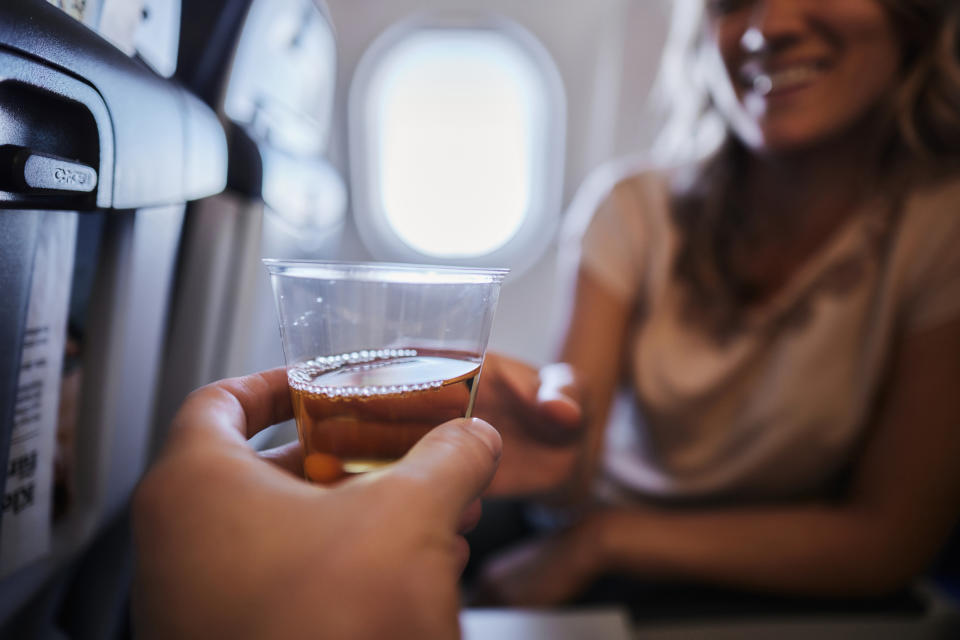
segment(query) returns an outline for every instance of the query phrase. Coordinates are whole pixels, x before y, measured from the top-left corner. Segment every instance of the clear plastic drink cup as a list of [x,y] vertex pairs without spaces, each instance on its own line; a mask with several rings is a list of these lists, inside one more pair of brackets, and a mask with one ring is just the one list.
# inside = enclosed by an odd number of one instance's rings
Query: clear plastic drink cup
[[320,262],[266,259],[276,300],[282,342],[298,434],[305,451],[304,474],[310,481],[330,483],[346,476],[380,468],[400,458],[425,432],[450,419],[470,416],[502,281],[508,270],[373,263]]

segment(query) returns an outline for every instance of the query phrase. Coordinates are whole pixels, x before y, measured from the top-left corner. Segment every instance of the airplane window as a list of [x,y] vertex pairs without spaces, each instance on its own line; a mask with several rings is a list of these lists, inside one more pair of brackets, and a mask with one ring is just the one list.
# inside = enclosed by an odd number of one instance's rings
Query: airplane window
[[172,76],[176,69],[180,32],[181,0],[142,0],[138,24],[133,36],[136,49],[141,59],[166,78]]
[[500,34],[488,32],[454,32],[434,31],[414,35],[402,43],[383,62],[373,82],[376,99],[373,117],[379,130],[375,150],[383,207],[388,223],[404,242],[424,254],[442,257],[484,255],[501,246],[515,234],[530,203],[533,131],[542,96],[537,90],[537,71],[527,57]]
[[99,13],[100,5],[103,0],[46,0],[51,4],[59,8],[72,17],[88,25],[93,23],[92,16]]
[[378,257],[404,261],[430,260],[436,262],[496,264],[518,268],[538,257],[539,249],[529,250],[544,236],[549,237],[556,216],[549,203],[551,190],[559,191],[559,177],[550,170],[554,146],[562,136],[556,132],[557,111],[563,109],[562,89],[551,82],[552,61],[545,72],[544,60],[511,31],[488,27],[422,27],[410,30],[384,48],[373,47],[359,67],[351,96],[351,143],[355,156],[354,179],[355,211],[362,236]]
[[270,141],[274,146],[296,154],[314,154],[326,148],[333,103],[336,62],[336,47],[333,29],[323,13],[318,11],[314,0],[256,0],[251,6],[238,44],[224,102],[224,112],[233,121],[247,126],[253,135]]
[[46,0],[51,4],[94,30],[128,55],[137,55],[159,74],[165,77],[171,77],[176,69],[180,31],[181,0]]

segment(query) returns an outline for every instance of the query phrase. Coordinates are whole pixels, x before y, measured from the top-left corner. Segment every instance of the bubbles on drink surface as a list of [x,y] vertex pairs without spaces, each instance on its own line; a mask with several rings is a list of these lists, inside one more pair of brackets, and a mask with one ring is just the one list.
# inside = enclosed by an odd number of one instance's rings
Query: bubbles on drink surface
[[403,348],[394,349],[361,350],[333,356],[323,356],[289,367],[288,377],[299,434],[305,452],[304,475],[315,482],[325,483],[336,481],[340,477],[379,468],[403,456],[409,448],[434,427],[451,419],[470,415],[476,391],[475,381],[480,371],[480,356],[457,351]]
[[464,377],[479,368],[479,362],[464,358],[464,354],[442,354],[422,353],[415,349],[380,349],[356,351],[332,356],[322,356],[296,365],[288,369],[288,381],[291,388],[299,391],[329,398],[351,398],[396,395],[439,388]]

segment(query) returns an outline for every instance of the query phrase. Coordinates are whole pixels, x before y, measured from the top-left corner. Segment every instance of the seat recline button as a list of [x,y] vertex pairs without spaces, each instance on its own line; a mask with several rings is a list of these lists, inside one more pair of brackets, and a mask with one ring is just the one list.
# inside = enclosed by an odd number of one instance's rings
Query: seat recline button
[[17,193],[60,192],[72,192],[89,193],[95,191],[98,181],[98,175],[96,170],[84,164],[47,154],[36,152],[26,148],[9,145],[0,147],[0,189]]
[[34,153],[30,153],[26,158],[23,168],[23,180],[25,185],[31,189],[40,190],[91,192],[95,189],[97,182],[97,172],[92,168],[85,165],[53,157]]

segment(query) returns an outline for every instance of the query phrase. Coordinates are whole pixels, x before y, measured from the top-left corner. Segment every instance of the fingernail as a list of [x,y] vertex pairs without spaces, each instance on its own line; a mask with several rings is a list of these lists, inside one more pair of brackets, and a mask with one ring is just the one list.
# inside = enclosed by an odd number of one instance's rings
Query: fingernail
[[487,445],[495,459],[499,459],[502,453],[502,440],[498,432],[493,426],[481,419],[477,418],[470,418],[464,422],[464,428]]

